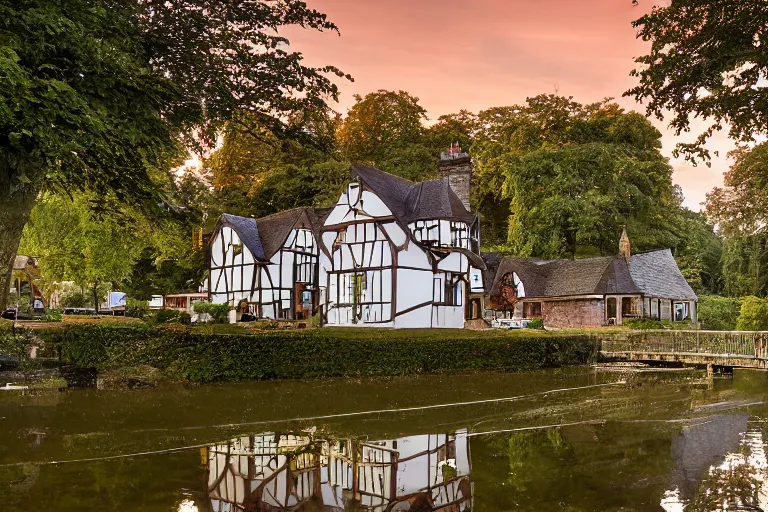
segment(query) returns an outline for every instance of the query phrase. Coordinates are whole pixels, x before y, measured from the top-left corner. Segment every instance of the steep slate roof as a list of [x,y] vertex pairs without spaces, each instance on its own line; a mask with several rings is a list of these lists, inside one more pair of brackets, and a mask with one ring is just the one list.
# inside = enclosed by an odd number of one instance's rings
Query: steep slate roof
[[635,282],[644,294],[660,298],[696,300],[697,296],[681,273],[673,256],[669,249],[633,254],[630,259],[630,272]]
[[622,256],[597,257],[573,260],[540,260],[488,253],[483,254],[486,266],[493,271],[486,283],[490,283],[490,296],[499,295],[502,278],[507,273],[516,272],[525,286],[526,298],[550,298],[589,295],[624,294],[636,295],[641,294],[663,298],[696,300],[696,296],[680,272],[670,250],[662,250],[631,255],[629,269]]
[[398,177],[364,164],[353,164],[351,168],[352,177],[359,177],[385,204],[399,221],[405,224],[418,220],[433,219],[446,219],[462,221],[471,224],[476,219],[476,215],[466,210],[462,202],[451,188],[447,178],[414,183],[403,178]]
[[256,219],[237,216],[229,214],[222,214],[218,222],[219,226],[216,231],[225,226],[229,227],[236,231],[240,239],[256,259],[262,260],[266,259],[259,232]]
[[572,260],[540,260],[519,258],[507,256],[503,258],[496,271],[491,289],[491,295],[498,295],[503,275],[515,271],[524,283],[526,298],[546,298],[588,295],[599,295],[619,293],[624,294],[639,294],[640,291],[633,281],[624,261],[620,256],[591,258]]
[[259,219],[249,218],[227,214],[223,214],[218,222],[220,226],[228,226],[235,230],[244,244],[257,260],[268,261],[282,247],[291,231],[294,227],[310,229],[321,249],[327,252],[321,241],[320,232],[322,221],[328,213],[328,209],[320,209],[316,211],[312,208],[302,207],[276,213]]

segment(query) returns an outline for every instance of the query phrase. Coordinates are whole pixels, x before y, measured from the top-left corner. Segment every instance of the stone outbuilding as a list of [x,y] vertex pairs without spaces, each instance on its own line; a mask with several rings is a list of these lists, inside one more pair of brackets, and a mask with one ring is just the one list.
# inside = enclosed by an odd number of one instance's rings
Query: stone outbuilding
[[490,285],[486,302],[486,319],[500,318],[541,318],[547,327],[563,328],[596,327],[606,325],[622,325],[626,319],[645,318],[672,321],[697,321],[696,310],[697,297],[681,273],[669,249],[630,254],[628,237],[623,233],[619,255],[571,260],[541,260],[488,253],[483,255],[487,269],[485,279]]

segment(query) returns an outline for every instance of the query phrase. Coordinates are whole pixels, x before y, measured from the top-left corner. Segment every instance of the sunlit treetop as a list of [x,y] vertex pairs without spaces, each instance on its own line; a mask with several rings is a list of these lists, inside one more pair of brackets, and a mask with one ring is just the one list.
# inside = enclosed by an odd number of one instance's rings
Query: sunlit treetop
[[676,134],[690,132],[693,119],[706,119],[706,129],[691,142],[677,144],[674,155],[683,155],[693,162],[711,159],[705,143],[716,131],[727,130],[732,139],[743,142],[753,141],[758,135],[768,135],[768,6],[766,0],[673,0],[666,6],[653,6],[652,11],[632,23],[638,29],[638,38],[651,43],[650,53],[636,59],[638,66],[631,74],[639,79],[639,84],[625,93],[646,105],[647,115],[668,120]]

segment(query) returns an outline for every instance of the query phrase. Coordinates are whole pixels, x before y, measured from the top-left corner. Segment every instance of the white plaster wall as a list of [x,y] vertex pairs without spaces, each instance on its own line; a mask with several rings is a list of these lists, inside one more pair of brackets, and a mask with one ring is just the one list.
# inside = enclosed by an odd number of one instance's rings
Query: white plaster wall
[[438,269],[440,270],[458,273],[463,273],[467,272],[468,266],[468,260],[466,256],[457,252],[452,252],[445,258],[438,263]]
[[[397,276],[396,303],[398,312],[406,310],[414,306],[433,300],[433,275],[431,271],[424,271],[405,269],[400,269],[397,269]],[[429,314],[427,313],[425,323],[429,324]]]
[[399,328],[427,328],[431,327],[431,311],[432,307],[430,303],[424,306],[404,314],[396,317],[394,321],[394,327]]
[[382,225],[382,227],[392,241],[396,246],[401,246],[405,244],[408,239],[406,232],[395,222],[391,222]]

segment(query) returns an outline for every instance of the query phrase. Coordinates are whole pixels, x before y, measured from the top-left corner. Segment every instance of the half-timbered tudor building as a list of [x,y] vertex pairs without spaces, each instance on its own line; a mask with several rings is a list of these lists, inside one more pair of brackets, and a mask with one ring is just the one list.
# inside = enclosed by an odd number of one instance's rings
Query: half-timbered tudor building
[[341,439],[330,441],[316,437],[314,433],[282,434],[272,432],[242,437],[206,448],[207,494],[212,512],[229,512],[257,510],[321,510],[328,511],[361,510],[375,512],[398,510],[438,510],[446,512],[471,511],[473,499],[469,443],[465,430],[454,434],[436,434],[412,436],[380,441]]
[[329,252],[320,254],[319,283],[323,324],[393,327],[463,327],[465,318],[480,314],[479,308],[470,308],[468,298],[473,269],[483,269],[484,265],[479,255],[479,224],[477,215],[470,213],[451,187],[447,178],[414,183],[366,165],[356,164],[351,167],[351,183],[324,220],[322,228],[322,244]]
[[230,305],[238,309],[238,317],[246,313],[256,318],[285,319],[306,319],[316,311],[318,303],[317,286],[318,258],[323,249],[318,242],[321,219],[318,212],[310,208],[298,208],[257,219],[224,214],[220,217],[211,237],[209,275],[209,292],[213,303]]

